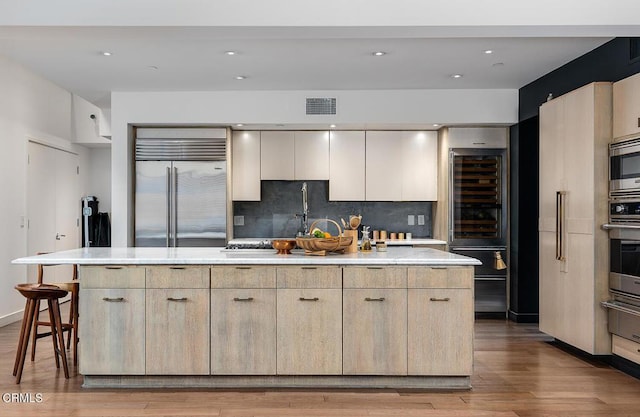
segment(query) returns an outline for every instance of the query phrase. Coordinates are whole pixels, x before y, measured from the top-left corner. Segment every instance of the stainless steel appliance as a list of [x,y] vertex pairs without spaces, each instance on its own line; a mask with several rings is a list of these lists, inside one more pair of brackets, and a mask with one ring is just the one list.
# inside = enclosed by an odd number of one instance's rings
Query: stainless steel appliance
[[507,235],[506,184],[506,149],[450,149],[450,170],[449,199],[450,208],[449,223],[449,246],[451,252],[473,257],[481,260],[483,265],[475,268],[475,312],[480,313],[506,313],[507,273],[503,260],[507,258],[506,253]]
[[609,145],[610,164],[610,196],[613,198],[636,194],[640,194],[640,139],[636,139],[614,143]]
[[602,226],[609,230],[610,244],[610,263],[609,284],[612,300],[601,303],[608,309],[608,328],[611,333],[630,340],[640,343],[640,195],[632,196],[627,194],[628,198],[612,199],[610,203],[610,223]]
[[[203,137],[198,133],[193,133],[188,129],[177,129],[181,134],[171,133],[165,135],[161,129],[138,129],[136,139],[135,224],[135,246],[173,247],[184,246],[224,246],[226,242],[227,201],[226,188],[227,181],[226,148],[226,137]],[[202,129],[217,131],[225,129]]]

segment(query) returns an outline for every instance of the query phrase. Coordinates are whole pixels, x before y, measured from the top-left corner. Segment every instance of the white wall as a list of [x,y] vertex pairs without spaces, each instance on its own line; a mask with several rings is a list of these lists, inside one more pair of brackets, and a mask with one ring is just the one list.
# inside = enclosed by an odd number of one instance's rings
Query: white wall
[[27,148],[28,140],[33,139],[46,144],[78,153],[81,164],[87,164],[88,152],[87,148],[75,145],[70,142],[71,134],[71,97],[70,93],[31,72],[14,62],[0,56],[0,143],[2,147],[0,154],[0,187],[2,194],[0,201],[0,229],[2,233],[0,240],[0,326],[20,319],[24,305],[24,299],[13,287],[18,283],[27,282],[27,267],[12,265],[10,260],[27,255],[27,230],[24,224],[26,220]]
[[[350,125],[386,124],[398,127],[429,123],[482,125],[493,124],[509,125],[517,123],[518,93],[517,89],[481,90],[440,90],[284,91],[151,92],[112,92],[112,217],[112,246],[125,246],[133,244],[132,225],[133,220],[131,180],[132,168],[130,126],[140,124],[195,124],[228,125],[236,123],[255,124],[275,124],[280,123],[299,126],[335,123],[339,126]],[[305,97],[335,97],[337,101],[337,116],[309,116],[305,114]]]
[[89,152],[88,183],[85,194],[97,196],[99,204],[99,212],[111,212],[111,150],[109,146],[105,148],[91,148]]

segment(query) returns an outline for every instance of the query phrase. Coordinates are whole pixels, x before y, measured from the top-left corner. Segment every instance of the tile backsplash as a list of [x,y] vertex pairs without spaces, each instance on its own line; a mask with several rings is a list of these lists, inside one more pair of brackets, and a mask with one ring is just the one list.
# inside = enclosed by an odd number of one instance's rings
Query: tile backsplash
[[[234,238],[248,237],[267,238],[293,238],[301,228],[301,218],[294,216],[302,214],[302,195],[301,190],[303,182],[307,182],[308,192],[309,226],[314,220],[328,218],[340,222],[341,217],[347,221],[350,214],[362,214],[362,224],[370,226],[370,230],[386,230],[390,232],[411,232],[414,238],[432,238],[432,202],[361,202],[329,201],[329,181],[261,181],[261,201],[257,202],[233,201],[234,219]],[[330,232],[335,232],[335,226],[321,221],[319,227]],[[415,216],[415,225],[408,225],[408,215]],[[418,218],[424,215],[424,225],[418,225]]]

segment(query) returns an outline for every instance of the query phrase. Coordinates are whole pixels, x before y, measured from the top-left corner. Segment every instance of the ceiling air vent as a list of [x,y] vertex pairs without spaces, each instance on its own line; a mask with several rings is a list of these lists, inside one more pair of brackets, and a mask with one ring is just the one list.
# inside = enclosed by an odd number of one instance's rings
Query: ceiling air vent
[[336,98],[306,98],[306,115],[336,115]]

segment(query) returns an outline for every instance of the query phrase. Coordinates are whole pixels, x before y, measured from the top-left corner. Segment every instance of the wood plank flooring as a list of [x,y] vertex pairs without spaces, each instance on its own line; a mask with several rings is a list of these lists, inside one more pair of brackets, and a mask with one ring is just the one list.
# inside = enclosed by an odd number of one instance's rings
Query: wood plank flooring
[[[550,343],[551,339],[537,331],[537,325],[525,325],[493,320],[480,320],[476,322],[475,355],[475,370],[472,380],[474,388],[470,391],[327,390],[115,390],[81,389],[82,378],[72,366],[71,379],[65,380],[61,372],[55,369],[50,341],[46,338],[39,341],[36,362],[26,362],[21,385],[16,385],[12,372],[19,329],[19,322],[0,329],[0,389],[4,397],[0,404],[0,416],[79,416],[96,417],[155,416],[286,417],[310,416],[315,417],[362,417],[366,416],[485,417],[636,417],[640,416],[640,381],[602,363],[575,356]],[[32,403],[5,402],[5,396],[12,393],[32,394]],[[42,402],[36,402],[35,394],[42,394]]]

